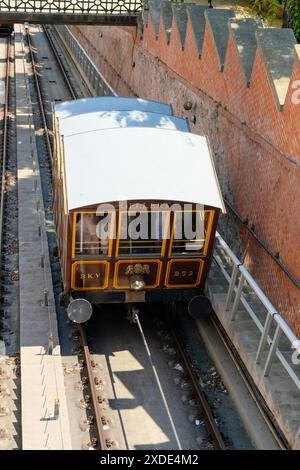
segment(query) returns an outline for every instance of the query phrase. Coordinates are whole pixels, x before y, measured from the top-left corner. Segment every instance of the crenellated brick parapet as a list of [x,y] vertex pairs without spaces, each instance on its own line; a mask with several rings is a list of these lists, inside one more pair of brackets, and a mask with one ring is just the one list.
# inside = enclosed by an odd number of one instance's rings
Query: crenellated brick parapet
[[[293,279],[300,281],[300,105],[300,47],[289,29],[264,28],[259,20],[236,18],[233,11],[208,8],[193,4],[182,4],[150,0],[148,11],[143,13],[143,21],[139,28],[72,26],[71,30],[117,93],[124,95],[134,95],[171,102],[177,115],[188,116],[192,132],[208,134],[210,140],[223,194],[243,220],[244,225],[230,212],[221,219],[220,230],[273,302],[294,329],[300,334],[299,290],[279,266],[246,229],[251,229],[284,266]],[[188,178],[190,168],[185,168],[183,155],[183,177]],[[184,105],[189,100],[192,109],[186,111]]]
[[234,11],[229,10],[211,9],[193,4],[179,4],[166,2],[151,1],[149,11],[144,17],[145,24],[141,44],[143,48],[158,58],[173,70],[196,86],[202,89],[215,100],[223,104],[240,119],[256,129],[289,156],[300,162],[300,152],[296,150],[300,142],[298,127],[300,112],[300,107],[295,105],[300,98],[300,69],[299,65],[300,47],[296,42],[293,32],[288,29],[264,28],[259,20],[251,19],[236,19]]

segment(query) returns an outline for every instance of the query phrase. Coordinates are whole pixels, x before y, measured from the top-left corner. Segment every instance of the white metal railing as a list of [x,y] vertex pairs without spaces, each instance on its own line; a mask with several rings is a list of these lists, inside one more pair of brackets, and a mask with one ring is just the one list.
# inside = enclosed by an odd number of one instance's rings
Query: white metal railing
[[[230,323],[235,320],[239,306],[242,305],[257,328],[260,336],[258,346],[256,352],[255,363],[261,365],[263,369],[263,376],[266,377],[270,374],[275,358],[277,358],[300,392],[300,342],[279,313],[272,304],[242,263],[236,256],[217,231],[213,259],[228,283],[228,289],[226,294],[225,307],[225,312],[228,312]],[[247,299],[250,293],[255,295],[255,299],[264,307],[264,314],[258,314]],[[288,347],[291,359],[290,363],[285,357],[283,351],[287,353],[286,348]],[[296,442],[300,437],[300,425],[294,437]],[[267,348],[267,354],[263,362],[263,355]],[[297,364],[299,366],[297,371],[296,369]],[[247,287],[248,293],[245,291]],[[263,315],[263,319],[259,318]]]
[[54,27],[60,38],[64,43],[76,64],[82,71],[91,86],[95,92],[97,96],[116,96],[116,93],[106,80],[102,74],[83,48],[79,42],[71,32],[67,26],[63,25],[58,25]]
[[[285,345],[288,345],[291,356],[291,362],[295,356],[298,360],[293,363],[297,366],[300,362],[298,358],[300,354],[300,342],[282,317],[277,311],[240,260],[236,256],[218,232],[216,235],[216,246],[213,258],[228,282],[228,289],[225,304],[225,311],[229,312],[230,320],[234,322],[239,305],[242,304],[259,331],[260,337],[255,360],[256,364],[262,364],[264,350],[268,347],[268,353],[262,366],[264,377],[268,376],[276,356],[284,368],[300,392],[300,379],[299,375],[285,357],[279,346],[281,338],[285,339]],[[265,310],[264,321],[262,321],[247,299],[247,294],[243,291],[246,285],[250,287],[252,295],[254,293],[257,300],[264,306]],[[226,263],[222,260],[222,256],[218,251],[218,245],[223,251],[226,257]],[[231,274],[229,274],[225,267],[228,261],[232,268]],[[275,332],[271,338],[271,326],[275,327]]]

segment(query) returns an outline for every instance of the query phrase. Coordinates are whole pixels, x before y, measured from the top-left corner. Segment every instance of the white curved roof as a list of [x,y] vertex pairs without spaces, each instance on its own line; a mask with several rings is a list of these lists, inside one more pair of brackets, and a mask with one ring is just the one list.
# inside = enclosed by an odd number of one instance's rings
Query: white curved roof
[[153,127],[168,129],[179,130],[188,132],[189,128],[186,119],[179,118],[174,116],[150,112],[135,110],[131,110],[127,111],[98,111],[90,113],[77,115],[66,118],[60,120],[60,124],[59,128],[60,134],[66,136],[74,134],[94,131],[104,129],[126,127]]
[[67,204],[69,210],[104,202],[130,200],[169,200],[190,202],[213,206],[225,211],[223,201],[206,137],[180,131],[167,129],[134,127],[99,130],[64,137],[65,181]]
[[108,97],[94,97],[68,101],[61,103],[55,105],[55,113],[58,118],[62,119],[73,116],[96,112],[97,111],[127,111],[132,110],[156,113],[168,115],[172,115],[172,109],[171,105],[149,100],[141,99],[143,98],[119,97],[110,96]]

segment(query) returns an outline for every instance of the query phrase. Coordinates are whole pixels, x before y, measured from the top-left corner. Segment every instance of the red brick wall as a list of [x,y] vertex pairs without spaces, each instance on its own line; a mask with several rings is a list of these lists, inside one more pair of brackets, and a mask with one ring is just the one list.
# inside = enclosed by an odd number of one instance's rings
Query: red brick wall
[[[161,22],[157,40],[150,19],[141,39],[134,28],[108,27],[70,27],[72,31],[113,88],[121,95],[136,95],[146,98],[172,103],[176,114],[196,118],[196,124],[191,124],[192,132],[209,135],[218,174],[224,195],[244,218],[248,218],[250,224],[273,253],[279,252],[280,259],[294,276],[300,280],[300,217],[299,213],[300,189],[299,179],[300,171],[287,157],[300,163],[299,140],[300,105],[292,104],[293,85],[300,77],[299,61],[295,61],[290,85],[282,111],[277,107],[262,56],[261,50],[257,48],[249,89],[242,75],[236,48],[230,34],[228,43],[223,73],[219,68],[211,33],[206,26],[201,57],[197,57],[191,30],[188,23],[184,51],[181,47],[176,27],[173,21],[170,43],[166,43],[166,36]],[[221,232],[237,254],[243,258],[248,268],[279,311],[295,331],[300,335],[299,291],[271,258],[229,211],[221,220]],[[188,100],[193,103],[193,109],[187,113],[182,106]]]

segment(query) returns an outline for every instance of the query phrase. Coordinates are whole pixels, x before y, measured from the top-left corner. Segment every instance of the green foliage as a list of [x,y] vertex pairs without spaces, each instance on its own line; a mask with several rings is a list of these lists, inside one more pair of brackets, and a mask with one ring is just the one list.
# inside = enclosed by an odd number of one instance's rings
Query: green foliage
[[267,11],[267,15],[268,19],[274,19],[277,17],[278,13],[278,7],[282,5],[282,1],[280,0],[269,0],[268,3]]
[[279,7],[285,6],[285,14],[284,25],[293,29],[296,38],[299,43],[300,41],[300,0],[252,0],[252,6],[253,10],[263,19],[267,20],[271,24],[272,20],[276,18],[279,12]]
[[253,0],[252,4],[252,8],[254,12],[258,13],[259,16],[263,16],[263,7],[262,0]]
[[299,0],[287,0],[286,8],[288,16],[289,16],[289,25],[293,30],[298,42],[300,42],[300,4]]
[[284,0],[253,0],[252,5],[253,11],[255,11],[261,18],[266,20],[271,23],[273,19],[277,18],[279,12],[279,8],[282,6]]

